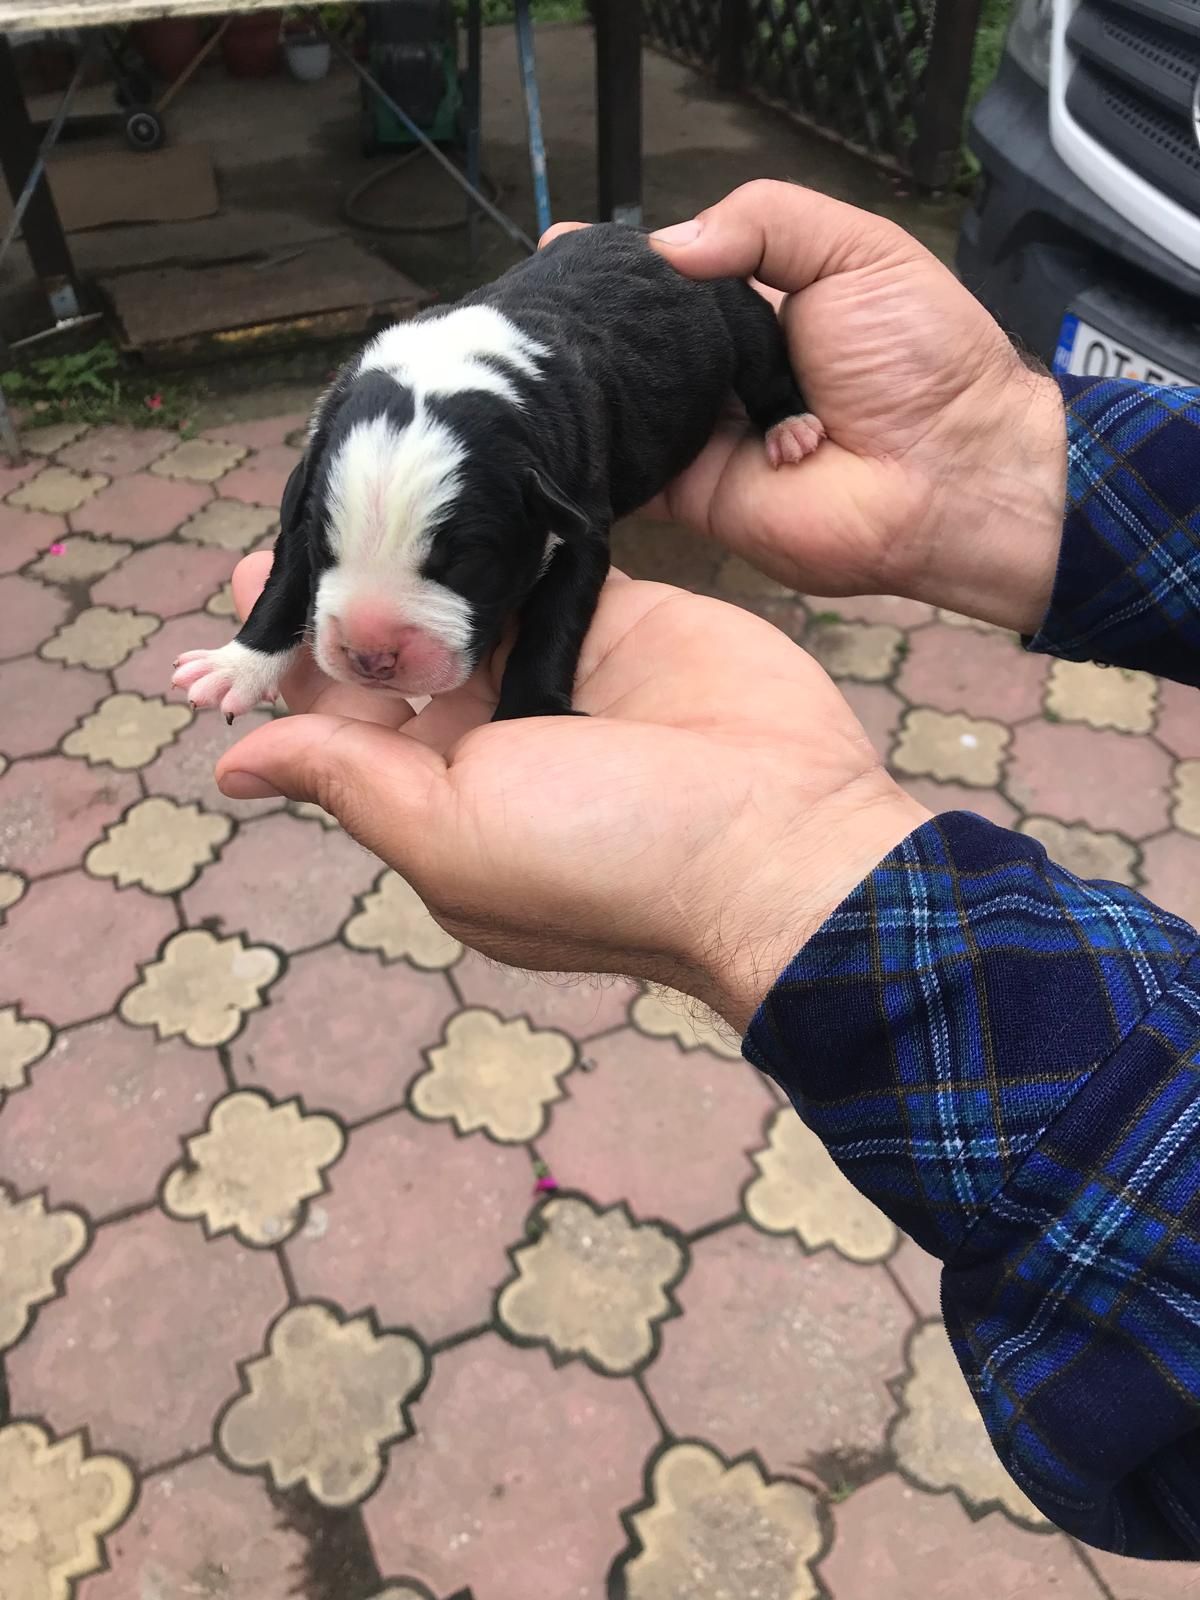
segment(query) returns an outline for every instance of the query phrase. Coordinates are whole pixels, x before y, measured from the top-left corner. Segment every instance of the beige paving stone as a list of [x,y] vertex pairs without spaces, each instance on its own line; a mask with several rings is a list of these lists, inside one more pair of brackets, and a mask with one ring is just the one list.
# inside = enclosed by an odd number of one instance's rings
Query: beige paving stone
[[205,611],[214,616],[235,618],[236,614],[231,581],[224,584],[206,603]]
[[199,438],[182,443],[169,453],[153,463],[149,470],[158,476],[206,482],[213,482],[239,463],[248,453],[242,446]]
[[1019,831],[1041,842],[1052,860],[1080,877],[1091,879],[1097,878],[1132,885],[1136,883],[1135,870],[1138,854],[1135,846],[1115,832],[1098,832],[1081,825],[1068,825],[1051,818],[1035,817],[1025,819],[1017,826]]
[[918,1482],[931,1490],[956,1489],[971,1507],[979,1511],[997,1505],[1028,1525],[1050,1526],[1007,1473],[995,1453],[942,1325],[934,1321],[920,1328],[912,1339],[909,1352],[910,1373],[902,1389],[902,1412],[891,1432],[891,1445],[901,1466]]
[[78,473],[63,466],[47,466],[44,470],[20,486],[8,496],[9,502],[30,510],[62,515],[76,510],[109,484],[108,476],[97,473]]
[[22,876],[15,872],[4,869],[0,871],[0,926],[4,920],[4,913],[21,899],[26,889],[26,883]]
[[210,1237],[233,1230],[248,1246],[271,1246],[289,1237],[302,1222],[304,1201],[325,1191],[323,1172],[341,1156],[345,1141],[340,1127],[331,1117],[305,1114],[296,1099],[277,1104],[256,1091],[238,1091],[225,1098],[212,1108],[206,1131],[186,1140],[186,1159],[169,1173],[163,1192],[164,1209],[182,1219],[202,1217]]
[[262,1006],[264,993],[280,974],[281,962],[276,953],[265,946],[247,945],[239,935],[221,938],[205,929],[191,929],[172,936],[159,959],[143,968],[141,982],[125,994],[118,1007],[120,1016],[134,1026],[153,1026],[162,1039],[181,1035],[198,1048],[225,1044],[237,1034],[245,1014]]
[[88,608],[56,632],[42,647],[40,653],[47,658],[99,671],[111,669],[125,661],[160,626],[158,618],[135,610],[98,606]]
[[1130,733],[1150,733],[1154,728],[1157,690],[1155,680],[1148,674],[1122,668],[1105,668],[1089,663],[1060,660],[1053,663],[1046,694],[1046,710],[1064,721],[1085,723],[1096,728],[1111,728]]
[[932,777],[944,782],[957,781],[973,786],[990,787],[998,782],[1011,737],[1009,730],[999,723],[971,718],[959,713],[950,714],[919,707],[905,714],[892,758],[893,765],[901,774]]
[[412,1431],[405,1405],[426,1379],[426,1359],[419,1345],[405,1334],[376,1332],[366,1315],[348,1319],[322,1304],[302,1304],[286,1311],[271,1328],[267,1353],[244,1367],[246,1390],[222,1416],[217,1430],[221,1447],[237,1467],[267,1470],[276,1488],[283,1491],[301,1483],[324,1505],[343,1508],[363,1499],[376,1487],[384,1471],[383,1447]]
[[1200,760],[1190,760],[1177,763],[1174,772],[1172,790],[1172,820],[1175,826],[1188,833],[1200,836]]
[[48,552],[40,557],[29,570],[44,581],[64,584],[89,583],[105,575],[131,553],[133,547],[131,543],[90,535],[75,534],[60,541],[61,554]]
[[[332,831],[340,826],[338,820],[317,804],[308,802],[294,802],[290,808],[293,814],[303,820],[318,822],[324,828]],[[449,941],[454,944],[458,941]],[[461,945],[458,950],[461,954]]]
[[770,1480],[752,1459],[728,1466],[710,1446],[689,1442],[673,1445],[659,1459],[653,1471],[650,1505],[630,1518],[637,1552],[623,1570],[627,1600],[746,1600],[752,1595],[777,1600],[811,1600],[818,1592],[810,1565],[823,1545],[817,1500],[809,1490],[786,1480]]
[[21,435],[21,446],[27,453],[43,457],[51,456],[80,438],[87,430],[87,424],[80,422],[62,422],[24,431]]
[[567,1197],[551,1201],[540,1213],[540,1236],[513,1253],[517,1276],[502,1290],[497,1307],[500,1318],[517,1337],[548,1343],[560,1356],[583,1355],[613,1375],[631,1372],[654,1353],[657,1324],[672,1311],[669,1287],[681,1277],[686,1259],[679,1244],[658,1224],[635,1222],[623,1204],[602,1210],[583,1198]]
[[790,1107],[779,1110],[771,1121],[768,1146],[752,1155],[760,1174],[746,1190],[745,1206],[753,1221],[769,1233],[794,1233],[805,1247],[813,1251],[831,1243],[847,1259],[864,1263],[882,1260],[894,1250],[900,1236],[891,1221],[847,1181],[820,1142]]
[[47,1210],[44,1194],[36,1194],[21,1200],[0,1184],[0,1302],[0,1351],[14,1345],[26,1330],[36,1306],[57,1296],[56,1278],[87,1249],[87,1230],[82,1216],[67,1207]]
[[372,892],[363,897],[360,909],[346,923],[343,932],[346,942],[356,949],[378,952],[387,962],[406,958],[414,966],[427,970],[440,970],[451,966],[461,957],[463,946],[436,923],[413,888],[395,872],[387,871],[380,875]]
[[794,590],[770,577],[739,556],[730,555],[722,563],[717,572],[714,586],[723,595],[738,598],[769,599],[790,599],[795,597]]
[[887,624],[827,623],[813,629],[805,641],[811,651],[834,679],[848,678],[869,682],[877,682],[889,678],[896,668],[904,636],[900,629]]
[[133,1502],[136,1482],[128,1466],[116,1456],[87,1453],[82,1432],[57,1441],[37,1423],[22,1421],[0,1428],[0,1594],[18,1600],[72,1600],[76,1580],[98,1570],[103,1562],[103,1539],[124,1519]]
[[631,1010],[631,1020],[639,1031],[656,1038],[674,1038],[685,1051],[704,1049],[731,1060],[741,1060],[740,1042],[726,1024],[693,998],[665,988],[648,988],[634,1000]]
[[984,633],[1002,634],[1009,633],[1014,639],[1018,636],[1010,630],[943,608],[938,608],[936,614],[937,620],[951,626],[967,628]]
[[179,529],[182,538],[199,544],[231,550],[247,551],[272,528],[277,515],[271,509],[218,498],[211,501]]
[[183,804],[157,795],[138,803],[91,848],[85,859],[85,869],[94,876],[114,879],[120,888],[136,883],[156,894],[169,894],[188,886],[202,867],[213,861],[233,830],[230,818],[203,810],[197,802]]
[[168,702],[161,696],[147,697],[127,691],[110,696],[63,741],[62,749],[66,755],[86,759],[90,765],[108,764],[120,770],[132,770],[150,764],[174,739],[176,734],[193,720],[194,712],[187,706]]
[[23,1087],[28,1081],[28,1069],[37,1063],[48,1051],[52,1042],[52,1032],[48,1024],[40,1019],[22,1017],[17,1007],[11,1005],[0,1009],[0,1106],[5,1092]]
[[415,1110],[432,1120],[452,1120],[463,1135],[482,1129],[499,1142],[524,1142],[537,1136],[545,1128],[548,1104],[562,1097],[560,1080],[575,1062],[575,1045],[564,1033],[533,1029],[522,1017],[505,1023],[492,1011],[471,1008],[454,1016],[447,1025],[444,1042],[428,1052],[429,1069],[414,1082],[410,1095]]

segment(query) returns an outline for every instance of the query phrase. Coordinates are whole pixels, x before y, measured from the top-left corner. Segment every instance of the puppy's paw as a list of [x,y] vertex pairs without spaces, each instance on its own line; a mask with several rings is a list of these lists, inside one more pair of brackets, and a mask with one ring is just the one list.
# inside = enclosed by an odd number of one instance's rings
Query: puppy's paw
[[235,641],[219,649],[187,651],[176,660],[172,686],[186,691],[190,705],[195,709],[219,706],[229,723],[263,701],[273,701],[277,696],[281,678],[290,658],[290,652],[272,656],[249,648]]
[[784,419],[769,430],[766,436],[766,450],[770,465],[777,469],[786,463],[797,463],[816,450],[827,434],[821,420],[809,412],[802,415]]

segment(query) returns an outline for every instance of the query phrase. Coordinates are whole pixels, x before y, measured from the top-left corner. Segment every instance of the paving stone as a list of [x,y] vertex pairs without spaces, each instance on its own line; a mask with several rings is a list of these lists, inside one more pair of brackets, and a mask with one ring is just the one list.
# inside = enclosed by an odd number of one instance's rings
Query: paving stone
[[1081,825],[1069,826],[1049,818],[1036,817],[1022,820],[1018,830],[1040,841],[1052,860],[1084,879],[1101,879],[1131,885],[1136,883],[1137,849],[1118,834],[1110,832],[1096,832]]
[[902,1386],[902,1413],[892,1429],[891,1444],[900,1466],[921,1485],[934,1491],[953,1487],[976,1512],[998,1506],[1031,1526],[1050,1526],[1000,1464],[941,1322],[924,1324],[914,1335],[909,1350],[910,1375]]
[[84,764],[56,756],[18,762],[0,778],[0,865],[31,877],[69,868],[140,795],[135,778],[91,770]]
[[506,1018],[525,1016],[537,1027],[557,1029],[581,1040],[622,1024],[626,1020],[629,1006],[639,993],[639,986],[631,980],[606,976],[584,977],[568,974],[531,973],[500,965],[467,949],[454,966],[454,982],[467,1005],[485,1007]]
[[184,914],[193,927],[204,923],[224,931],[238,931],[288,950],[298,950],[333,939],[357,896],[365,892],[377,873],[379,863],[345,833],[318,835],[297,818],[283,815],[267,817],[245,828],[223,851],[220,859],[183,897]]
[[384,1483],[364,1507],[363,1516],[380,1568],[424,1582],[434,1593],[448,1595],[467,1588],[480,1600],[506,1595],[536,1595],[548,1600],[598,1600],[614,1556],[624,1542],[619,1512],[643,1499],[642,1465],[658,1441],[658,1432],[635,1386],[598,1376],[577,1361],[555,1371],[544,1350],[518,1350],[489,1334],[439,1355],[427,1389],[414,1408],[417,1435],[392,1451]]
[[767,1238],[745,1223],[706,1236],[693,1245],[689,1272],[675,1292],[684,1315],[663,1325],[661,1351],[644,1380],[668,1427],[678,1436],[704,1439],[732,1458],[754,1449],[771,1472],[784,1475],[803,1465],[827,1480],[833,1470],[881,1455],[895,1403],[887,1384],[904,1370],[903,1347],[913,1316],[883,1267],[853,1266],[828,1249],[807,1257],[793,1238]]
[[231,552],[198,548],[190,544],[168,543],[155,548],[136,552],[116,571],[101,579],[92,589],[92,603],[146,610],[168,618],[199,609],[217,586],[231,575],[237,560]]
[[64,465],[85,473],[99,472],[115,479],[141,472],[177,444],[177,435],[162,429],[111,425],[94,428],[77,442],[58,448],[58,459]]
[[[41,1317],[26,1339],[6,1358],[15,1412],[44,1416],[59,1433],[82,1427],[143,1469],[208,1446],[215,1414],[237,1385],[236,1363],[254,1352],[269,1321],[284,1307],[286,1297],[277,1262],[269,1252],[247,1250],[226,1238],[206,1242],[200,1229],[184,1227],[153,1210],[99,1229],[87,1254],[72,1271],[53,1318]],[[202,1307],[220,1308],[220,1316],[197,1314]]]
[[28,657],[0,665],[0,753],[11,759],[52,750],[63,735],[107,694],[107,680],[98,674]]
[[833,1600],[867,1600],[867,1596],[890,1600],[958,1600],[968,1595],[1007,1600],[1034,1594],[1044,1600],[1101,1600],[1101,1592],[1068,1541],[1060,1535],[1048,1536],[1021,1529],[997,1512],[972,1521],[952,1494],[932,1495],[918,1493],[893,1474],[862,1487],[834,1509],[833,1548],[819,1565],[819,1573]]
[[199,1048],[225,1044],[236,1035],[246,1014],[262,1005],[265,992],[278,975],[282,963],[275,952],[263,946],[247,945],[239,934],[221,939],[207,930],[191,929],[175,934],[165,946],[159,959],[141,966],[141,981],[121,998],[120,1015],[133,1026],[153,1027],[161,1040],[181,1036]]
[[202,868],[214,860],[233,829],[231,820],[219,814],[205,812],[194,802],[184,806],[156,795],[133,806],[124,820],[106,829],[105,837],[92,846],[84,861],[85,868],[93,877],[112,878],[121,889],[135,883],[155,894],[170,894],[188,886]]
[[629,1010],[629,1019],[639,1031],[653,1038],[672,1038],[686,1051],[705,1049],[728,1060],[742,1060],[741,1040],[721,1019],[691,997],[663,988],[647,989],[636,996]]
[[181,537],[195,543],[243,553],[249,550],[275,526],[277,510],[221,498],[211,501],[180,529]]
[[181,443],[155,463],[152,470],[155,474],[168,478],[186,479],[209,483],[214,482],[238,464],[247,455],[244,447],[227,443],[198,438]]
[[[45,582],[67,585],[88,584],[108,573],[132,552],[134,546],[130,543],[67,533],[65,522],[61,522],[61,531],[49,534],[45,554],[30,567],[30,572]],[[62,519],[45,519],[58,522]]]
[[928,604],[901,597],[872,595],[824,599],[814,596],[806,597],[809,608],[815,615],[835,613],[839,621],[849,623],[885,624],[905,630],[921,626],[934,618],[934,608]]
[[862,725],[871,744],[882,761],[888,759],[895,734],[900,724],[905,708],[903,703],[892,689],[881,685],[859,683],[849,679],[839,684],[839,689]]
[[719,1059],[703,1049],[685,1053],[673,1042],[651,1041],[629,1029],[592,1042],[586,1051],[594,1070],[571,1074],[568,1099],[556,1106],[548,1132],[539,1139],[539,1151],[563,1187],[584,1192],[604,1206],[624,1199],[641,1218],[668,1220],[687,1232],[730,1215],[738,1209],[740,1193],[755,1173],[747,1152],[762,1146],[766,1119],[778,1104],[764,1080],[746,1064]]
[[995,790],[973,788],[953,783],[942,783],[932,779],[905,777],[901,780],[904,791],[936,815],[951,811],[964,810],[973,812],[1002,827],[1015,826],[1018,814],[1012,803]]
[[387,962],[405,959],[421,969],[438,970],[452,966],[463,952],[463,946],[436,923],[414,889],[396,873],[387,870],[376,878],[372,891],[363,897],[360,905],[344,927],[343,935],[349,945],[358,950],[376,952]]
[[204,612],[193,612],[169,620],[134,654],[114,671],[114,679],[119,689],[154,696],[161,695],[171,703],[186,704],[186,696],[171,687],[174,660],[186,650],[215,648],[229,642],[231,632],[229,624]]
[[[1193,687],[1164,680],[1158,680],[1158,711],[1156,733],[1159,740],[1172,754],[1181,759],[1200,759],[1200,697]],[[4,511],[0,507],[0,518]]]
[[922,708],[906,712],[892,757],[893,766],[901,775],[930,777],[943,781],[959,781],[972,786],[988,787],[998,783],[1012,736],[1008,729],[999,723]]
[[85,1600],[186,1600],[205,1600],[205,1588],[213,1600],[295,1600],[297,1575],[306,1568],[310,1542],[282,1519],[264,1486],[235,1474],[211,1457],[201,1457],[145,1479],[133,1515],[106,1540],[109,1569],[89,1579]]
[[163,794],[184,802],[196,800],[208,811],[221,813],[242,821],[249,821],[283,809],[286,803],[282,798],[263,801],[236,801],[223,796],[212,775],[219,757],[238,739],[272,719],[267,712],[255,712],[239,719],[235,730],[228,728],[220,716],[209,714],[197,717],[154,762],[144,769],[142,776],[150,793]]
[[245,421],[233,420],[202,429],[201,438],[226,441],[251,450],[262,450],[285,443],[292,434],[307,427],[308,413],[294,412],[283,415]]
[[116,667],[141,646],[159,625],[157,617],[130,610],[117,610],[100,605],[86,609],[44,644],[40,653],[46,658],[99,671]]
[[792,588],[775,580],[747,561],[736,555],[729,555],[721,562],[713,586],[719,597],[737,600],[753,599],[792,600],[798,598]]
[[0,615],[3,619],[3,629],[0,633],[0,660],[9,659],[29,653],[60,625],[67,613],[67,603],[57,591],[31,579],[14,576],[0,577]]
[[11,573],[23,567],[65,535],[66,528],[65,518],[24,510],[0,503],[0,573]]
[[[1051,817],[1067,823],[1083,823],[1099,831],[1117,831],[1135,840],[1166,827],[1171,763],[1165,753],[1150,740],[1078,726],[1056,726],[1045,722],[1029,724],[1015,730],[1006,788],[1011,799],[1029,813]],[[1119,784],[1112,781],[1115,773],[1122,775]]]
[[382,1325],[413,1328],[425,1341],[441,1340],[490,1320],[496,1289],[512,1274],[507,1249],[520,1241],[534,1197],[530,1163],[526,1151],[456,1136],[449,1126],[428,1124],[402,1111],[353,1131],[346,1154],[328,1174],[328,1194],[309,1202],[308,1220],[286,1250],[299,1293],[354,1308],[372,1307]]
[[888,1263],[889,1270],[922,1316],[928,1318],[940,1316],[942,1263],[906,1236],[902,1236],[900,1246]]
[[877,682],[889,678],[897,665],[904,636],[898,628],[887,624],[844,623],[838,622],[815,625],[807,639],[809,650],[834,679],[851,678],[868,682]]
[[1197,1592],[1197,1569],[1194,1562],[1142,1561],[1116,1555],[1088,1547],[1086,1557],[1107,1587],[1112,1600],[1194,1600]]
[[62,749],[66,755],[83,759],[93,766],[109,765],[123,772],[148,765],[196,715],[187,705],[169,704],[161,696],[147,697],[130,693],[118,693],[108,697],[63,740]]
[[1195,927],[1200,927],[1200,841],[1177,832],[1173,832],[1147,842],[1142,849],[1142,873],[1144,893],[1153,903],[1183,918]]
[[272,445],[259,451],[241,466],[230,472],[220,482],[221,497],[250,504],[279,508],[289,475],[301,459],[301,451],[285,445]]
[[67,445],[72,443],[88,430],[86,423],[76,421],[52,424],[30,429],[23,429],[21,435],[21,446],[26,453],[48,458]]
[[461,1135],[481,1130],[500,1142],[524,1142],[539,1136],[545,1128],[551,1104],[563,1096],[562,1078],[574,1065],[577,1047],[566,1035],[551,1030],[533,1030],[523,1017],[508,1022],[483,1009],[468,1009],[451,1018],[441,1041],[427,1052],[428,1069],[414,1081],[409,1097],[414,1110],[430,1120],[451,1120]]
[[74,531],[116,536],[142,544],[163,538],[196,512],[210,497],[211,491],[205,486],[167,480],[147,473],[139,473],[117,479],[69,518]]
[[1086,723],[1095,728],[1110,728],[1131,733],[1149,733],[1155,726],[1156,680],[1148,674],[1121,668],[1105,668],[1091,663],[1060,660],[1054,662],[1051,668],[1045,703],[1047,711],[1064,721]]
[[15,1004],[0,1008],[0,1107],[6,1092],[25,1087],[29,1080],[29,1069],[43,1059],[50,1047],[53,1036],[49,1025],[40,1019],[23,1017]]
[[5,869],[0,869],[0,926],[3,925],[5,912],[19,901],[25,891],[26,880],[18,874]]
[[1200,835],[1200,760],[1180,762],[1174,772],[1171,820],[1176,827],[1192,835]]
[[69,1208],[48,1208],[44,1194],[37,1193],[22,1198],[8,1184],[0,1185],[0,1258],[4,1263],[4,1273],[0,1281],[0,1352],[16,1344],[32,1322],[36,1307],[57,1297],[69,1267],[82,1255],[87,1245],[87,1229],[83,1217]]
[[717,586],[717,574],[723,558],[718,546],[676,525],[629,518],[614,527],[611,541],[613,564],[621,571],[640,579],[671,584],[700,593],[713,593]]
[[60,1034],[30,1077],[30,1087],[10,1100],[4,1109],[5,1147],[4,1171],[24,1192],[46,1191],[54,1205],[71,1204],[99,1219],[125,1207],[154,1201],[163,1172],[179,1157],[181,1139],[203,1121],[207,1108],[226,1088],[216,1053],[195,1050],[180,1042],[158,1043],[149,1031],[131,1029],[109,1016],[89,1026]]
[[969,629],[984,634],[1000,634],[1012,639],[1016,639],[1016,634],[997,625],[943,608],[937,608],[936,613],[936,620],[940,623],[962,629]]
[[173,905],[134,889],[121,891],[76,872],[33,884],[21,902],[7,916],[12,941],[3,965],[7,996],[19,997],[25,1012],[61,1026],[91,1018],[111,1010],[120,994],[136,979],[138,962],[149,958],[177,924]]
[[212,616],[224,618],[236,618],[236,607],[234,601],[231,582],[227,582],[209,598],[205,605],[205,612]]
[[909,652],[897,679],[897,687],[913,704],[946,712],[963,712],[1004,722],[1016,722],[1039,712],[1049,668],[1047,659],[1026,653],[1011,636],[936,624],[912,635]]
[[7,496],[8,503],[29,510],[58,515],[74,512],[103,489],[110,482],[106,476],[99,474],[79,474],[65,467],[46,466],[39,473],[23,482]]
[[0,501],[17,488],[27,482],[42,470],[44,463],[40,461],[31,461],[16,465],[10,465],[5,462],[0,464]]

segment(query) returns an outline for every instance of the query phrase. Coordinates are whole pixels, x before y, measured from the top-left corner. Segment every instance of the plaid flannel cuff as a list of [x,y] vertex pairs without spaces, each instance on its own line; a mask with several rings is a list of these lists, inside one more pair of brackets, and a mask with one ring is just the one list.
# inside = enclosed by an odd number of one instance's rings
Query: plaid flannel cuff
[[1187,683],[1200,683],[1200,388],[1163,388],[1129,381],[1059,377],[1066,406],[1068,442],[1067,504],[1059,564],[1050,609],[1028,648],[1072,660],[1088,660],[1151,671]]

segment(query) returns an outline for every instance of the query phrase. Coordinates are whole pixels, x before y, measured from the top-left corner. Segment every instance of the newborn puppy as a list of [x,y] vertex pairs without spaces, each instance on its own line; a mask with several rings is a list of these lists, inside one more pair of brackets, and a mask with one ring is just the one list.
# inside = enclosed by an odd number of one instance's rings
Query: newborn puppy
[[515,613],[519,629],[502,680],[496,719],[569,713],[579,653],[608,569],[610,526],[654,497],[695,458],[714,430],[731,390],[741,399],[774,467],[800,460],[820,443],[824,430],[807,409],[791,370],[782,332],[772,308],[743,281],[695,282],[682,277],[632,228],[603,225],[569,233],[453,307],[434,309],[384,331],[346,366],[315,406],[306,452],[285,487],[274,564],[264,590],[235,640],[217,651],[190,651],[178,659],[173,680],[195,707],[220,706],[228,721],[275,695],[288,665],[305,642],[330,678],[421,697],[461,686]]

